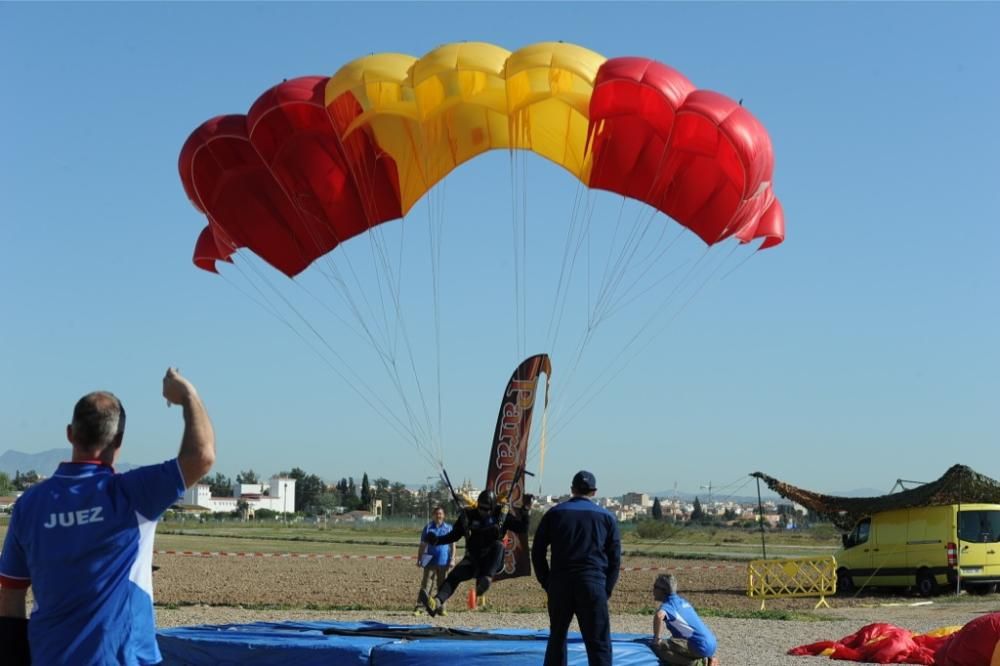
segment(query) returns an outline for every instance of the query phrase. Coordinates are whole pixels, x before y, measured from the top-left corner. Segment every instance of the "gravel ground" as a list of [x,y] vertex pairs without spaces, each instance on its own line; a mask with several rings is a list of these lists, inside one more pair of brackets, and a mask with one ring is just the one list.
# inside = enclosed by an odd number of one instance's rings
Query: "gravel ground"
[[[785,654],[789,648],[821,640],[840,638],[871,622],[888,622],[919,632],[947,625],[961,625],[983,613],[1000,610],[1000,605],[994,597],[981,601],[967,601],[963,603],[938,603],[914,607],[906,605],[822,609],[816,613],[823,621],[754,620],[710,617],[705,620],[717,635],[720,643],[719,656],[721,663],[727,666],[780,666],[786,664],[832,663],[824,658],[789,657]],[[411,613],[398,611],[261,611],[230,607],[190,606],[177,608],[161,608],[157,610],[158,627],[204,624],[247,623],[256,621],[321,620],[355,621],[370,620],[401,624],[421,624],[429,622],[426,617],[414,617]],[[476,628],[548,628],[547,616],[538,613],[472,612],[452,610],[448,616],[434,619],[435,625]],[[612,619],[614,632],[647,634],[651,632],[651,615],[615,614]]]

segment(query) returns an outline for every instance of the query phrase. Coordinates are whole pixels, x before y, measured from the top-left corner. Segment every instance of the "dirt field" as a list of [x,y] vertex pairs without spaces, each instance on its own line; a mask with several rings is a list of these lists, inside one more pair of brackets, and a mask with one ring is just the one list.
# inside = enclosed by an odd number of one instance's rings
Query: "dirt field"
[[[154,577],[156,599],[159,605],[207,604],[224,606],[345,609],[404,610],[413,609],[420,573],[413,560],[343,560],[331,559],[200,557],[159,554],[154,561],[159,568]],[[638,613],[653,607],[651,592],[652,581],[660,570],[671,570],[679,577],[682,594],[698,607],[727,610],[757,610],[761,602],[746,597],[746,569],[743,563],[649,558],[624,558],[624,568],[654,568],[658,570],[624,571],[612,599],[612,613]],[[544,610],[544,594],[533,577],[498,582],[487,596],[491,608],[500,611]],[[817,599],[768,600],[768,609],[811,609]],[[837,599],[835,605],[842,607],[871,603],[870,595],[849,599]],[[468,585],[462,585],[452,602],[464,605]],[[882,603],[892,600],[882,594],[877,600]]]

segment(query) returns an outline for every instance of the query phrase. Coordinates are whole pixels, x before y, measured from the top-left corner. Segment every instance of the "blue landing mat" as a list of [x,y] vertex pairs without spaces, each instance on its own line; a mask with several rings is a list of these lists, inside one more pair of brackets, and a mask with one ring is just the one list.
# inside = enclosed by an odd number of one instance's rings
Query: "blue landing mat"
[[[291,664],[298,666],[345,664],[392,666],[460,663],[464,666],[508,666],[543,663],[548,631],[454,629],[429,625],[400,625],[375,622],[290,621],[181,627],[159,630],[157,637],[165,665],[220,666],[258,666]],[[633,634],[612,634],[613,658],[616,666],[656,666],[659,662],[646,643],[648,636]],[[568,662],[570,666],[587,666],[585,647],[578,634],[572,633],[568,642]]]

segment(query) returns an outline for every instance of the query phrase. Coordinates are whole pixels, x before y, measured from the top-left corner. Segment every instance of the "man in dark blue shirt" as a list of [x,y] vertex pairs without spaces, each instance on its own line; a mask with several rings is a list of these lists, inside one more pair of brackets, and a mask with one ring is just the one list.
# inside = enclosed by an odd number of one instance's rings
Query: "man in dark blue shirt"
[[[621,541],[617,521],[612,514],[591,501],[597,490],[594,474],[581,470],[573,478],[571,486],[572,498],[550,509],[542,518],[536,532],[532,548],[532,559],[537,580],[547,592],[550,623],[550,633],[544,662],[545,666],[565,666],[567,659],[566,643],[569,626],[575,614],[586,648],[589,666],[612,666],[612,656],[608,602],[618,578],[621,558]],[[551,546],[551,564],[546,558]]]

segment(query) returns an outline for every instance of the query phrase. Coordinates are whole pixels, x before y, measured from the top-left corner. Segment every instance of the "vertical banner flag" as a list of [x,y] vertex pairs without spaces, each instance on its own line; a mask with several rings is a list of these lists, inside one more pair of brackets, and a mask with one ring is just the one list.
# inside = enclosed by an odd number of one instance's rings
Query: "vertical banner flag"
[[[546,377],[544,411],[548,404],[551,363],[547,354],[539,354],[524,360],[513,373],[505,390],[500,408],[489,459],[486,487],[492,490],[512,508],[521,506],[525,492],[525,469],[532,414],[536,396],[539,375],[544,373]],[[505,547],[502,570],[495,576],[495,580],[530,575],[530,554],[528,550],[528,534],[508,532],[504,540]]]

